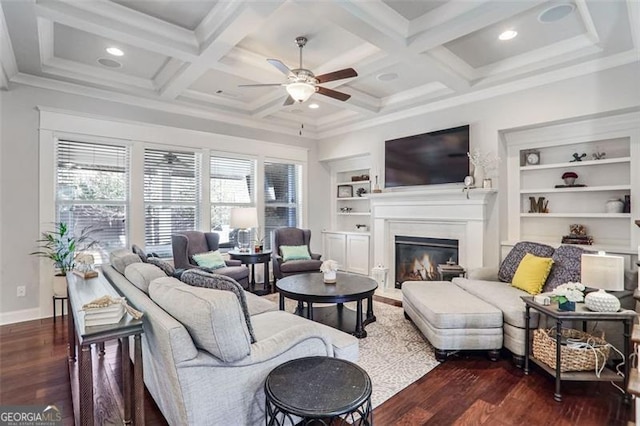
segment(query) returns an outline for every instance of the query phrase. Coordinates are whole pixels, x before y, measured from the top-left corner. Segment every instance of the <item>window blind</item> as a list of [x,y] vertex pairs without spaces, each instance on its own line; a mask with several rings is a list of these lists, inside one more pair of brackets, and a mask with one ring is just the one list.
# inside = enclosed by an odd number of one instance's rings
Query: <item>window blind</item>
[[145,215],[145,245],[147,250],[169,258],[172,254],[171,245],[171,236],[181,231],[194,230],[198,227],[200,196],[200,154],[193,152],[183,152],[152,149],[145,149],[144,160],[144,193]]
[[101,263],[107,259],[108,252],[128,245],[127,226],[129,191],[130,150],[127,145],[108,144],[66,140],[58,140],[56,146],[56,220],[67,223],[71,233],[78,235],[83,229],[91,227],[92,231],[91,237],[100,243],[91,251],[97,263]]
[[211,155],[210,160],[210,190],[211,212],[211,230],[220,234],[220,247],[234,247],[237,243],[237,232],[230,228],[230,212],[233,207],[246,207],[255,206],[255,177],[256,161],[252,159],[219,156]]
[[272,234],[275,229],[281,227],[297,227],[299,224],[299,220],[301,209],[300,203],[301,183],[301,166],[293,164],[265,161],[264,165],[265,169],[265,246],[271,249]]

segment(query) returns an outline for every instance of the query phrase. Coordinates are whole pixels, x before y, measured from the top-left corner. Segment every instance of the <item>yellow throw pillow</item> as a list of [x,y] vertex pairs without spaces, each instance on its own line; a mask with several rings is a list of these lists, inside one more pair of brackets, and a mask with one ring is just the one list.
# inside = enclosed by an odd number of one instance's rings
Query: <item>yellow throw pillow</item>
[[554,263],[551,258],[540,257],[527,253],[521,261],[512,280],[512,286],[525,291],[533,295],[539,294],[541,292],[544,285]]

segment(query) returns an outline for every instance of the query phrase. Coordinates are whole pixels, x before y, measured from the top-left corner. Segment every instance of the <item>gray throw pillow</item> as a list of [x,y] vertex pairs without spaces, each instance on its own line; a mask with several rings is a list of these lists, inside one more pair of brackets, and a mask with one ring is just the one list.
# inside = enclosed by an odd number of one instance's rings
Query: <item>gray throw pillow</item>
[[577,246],[563,245],[555,249],[552,259],[554,263],[543,289],[544,292],[549,292],[562,284],[569,282],[581,282],[581,255],[585,253],[594,253],[593,251],[589,251]]
[[125,270],[127,266],[133,263],[141,263],[141,260],[139,256],[126,249],[119,249],[110,253],[110,263],[114,269],[116,269],[120,274],[124,275]]
[[144,250],[137,245],[133,244],[131,248],[132,252],[140,257],[141,261],[145,263],[147,263],[147,258],[148,256]]
[[168,262],[157,257],[152,256],[147,258],[147,262],[158,267],[159,268],[168,276],[173,276],[175,272],[175,269],[173,265],[172,265]]
[[189,269],[180,275],[180,280],[188,285],[213,289],[230,291],[234,293],[238,299],[244,315],[246,324],[251,338],[251,343],[255,343],[256,341],[250,318],[246,297],[242,286],[232,278],[217,274],[203,271],[199,269]]
[[553,256],[554,248],[544,244],[524,241],[517,243],[504,259],[499,268],[498,275],[499,280],[503,282],[511,283],[518,267],[521,261],[527,253],[540,257],[544,257],[548,258]]

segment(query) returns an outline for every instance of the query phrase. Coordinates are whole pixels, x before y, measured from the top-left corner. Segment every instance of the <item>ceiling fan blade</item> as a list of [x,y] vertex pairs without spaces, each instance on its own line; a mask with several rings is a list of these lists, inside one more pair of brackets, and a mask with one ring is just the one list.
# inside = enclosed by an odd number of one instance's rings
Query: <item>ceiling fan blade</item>
[[291,70],[283,63],[279,60],[275,59],[267,59],[268,62],[279,70],[284,74],[288,76],[291,74],[293,74]]
[[285,100],[283,104],[283,106],[287,106],[291,105],[295,103],[295,100],[290,96],[288,96]]
[[324,83],[337,80],[354,77],[358,76],[357,72],[352,68],[348,68],[340,70],[314,77],[320,82],[318,83]]
[[322,87],[316,86],[316,92],[323,95],[342,101],[346,101],[352,96],[350,95],[345,93]]
[[280,83],[271,83],[269,84],[246,84],[238,85],[238,87],[262,87],[277,86],[281,86],[284,84]]

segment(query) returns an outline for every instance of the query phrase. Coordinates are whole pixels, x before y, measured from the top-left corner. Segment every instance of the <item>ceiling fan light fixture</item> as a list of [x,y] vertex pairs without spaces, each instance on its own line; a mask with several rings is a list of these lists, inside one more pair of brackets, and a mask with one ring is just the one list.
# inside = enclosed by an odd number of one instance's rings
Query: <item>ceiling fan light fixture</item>
[[296,101],[301,103],[309,99],[316,90],[315,86],[311,84],[303,82],[294,82],[296,83],[291,83],[286,86],[287,93]]

